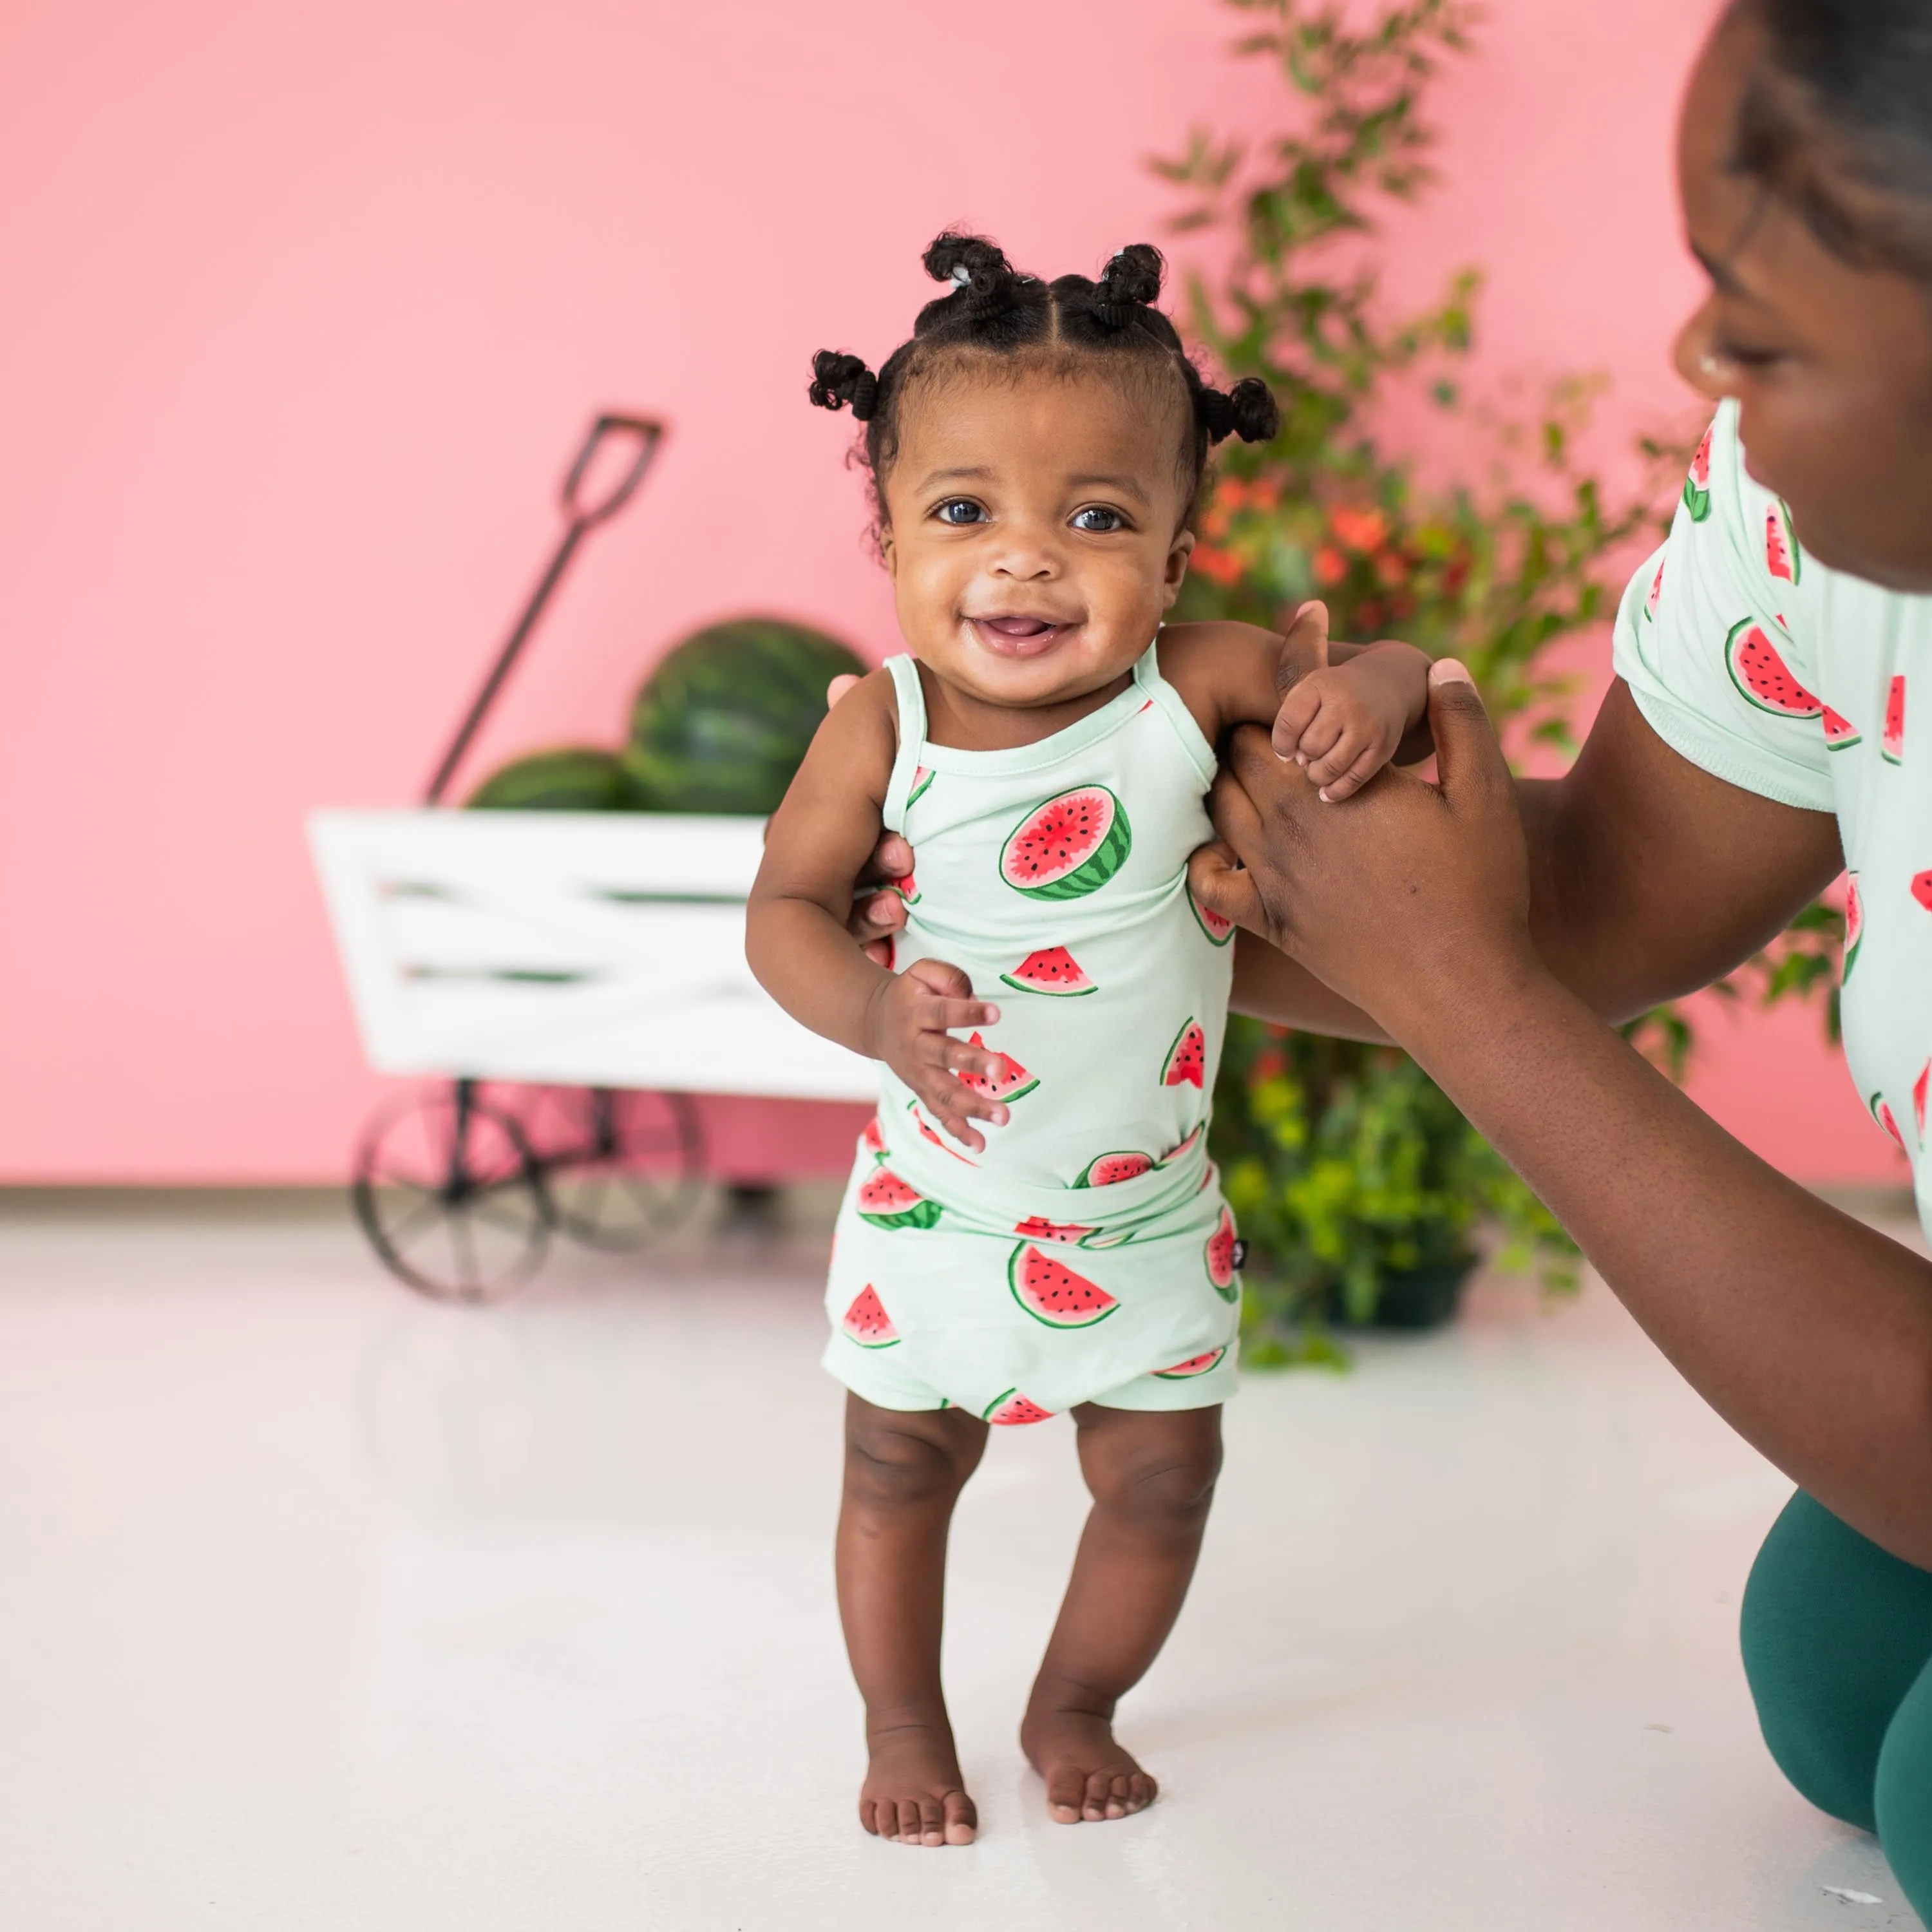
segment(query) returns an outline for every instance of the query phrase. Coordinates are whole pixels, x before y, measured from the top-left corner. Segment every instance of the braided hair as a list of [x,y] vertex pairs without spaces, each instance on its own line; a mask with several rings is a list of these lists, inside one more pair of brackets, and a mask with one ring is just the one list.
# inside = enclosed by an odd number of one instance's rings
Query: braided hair
[[809,400],[831,411],[848,407],[864,428],[862,453],[880,526],[886,520],[881,484],[898,452],[902,402],[909,391],[942,367],[985,358],[1026,358],[1060,370],[1085,363],[1143,384],[1153,393],[1177,382],[1185,392],[1190,426],[1177,461],[1190,506],[1198,494],[1211,448],[1232,435],[1250,443],[1270,440],[1280,429],[1280,411],[1264,383],[1247,377],[1225,392],[1207,384],[1186,353],[1170,319],[1156,307],[1166,266],[1159,250],[1136,243],[1115,254],[1097,280],[1073,274],[1048,282],[1013,269],[998,245],[983,238],[948,232],[936,238],[922,256],[926,274],[949,288],[920,310],[911,338],[890,355],[875,374],[856,355],[822,350],[814,358]]

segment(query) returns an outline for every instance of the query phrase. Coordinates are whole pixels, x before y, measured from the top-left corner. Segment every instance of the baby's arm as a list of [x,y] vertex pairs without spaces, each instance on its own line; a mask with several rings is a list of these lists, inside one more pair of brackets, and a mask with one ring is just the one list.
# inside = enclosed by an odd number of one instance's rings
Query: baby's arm
[[1169,626],[1161,634],[1162,667],[1214,743],[1237,723],[1271,724],[1276,754],[1296,759],[1330,802],[1347,798],[1387,764],[1418,762],[1433,749],[1426,731],[1428,656],[1410,645],[1390,641],[1361,646],[1328,643],[1326,608],[1318,602],[1303,605],[1285,638],[1244,623],[1216,622]]
[[997,1072],[995,1055],[951,1039],[948,1029],[993,1024],[998,1008],[974,1000],[968,976],[953,966],[923,959],[895,975],[854,946],[846,930],[854,882],[876,843],[896,747],[891,680],[876,673],[844,695],[827,716],[770,826],[764,858],[748,904],[746,956],[760,984],[802,1024],[868,1058],[882,1060],[918,1095],[939,1125],[975,1150],[984,1144],[970,1120],[1004,1121],[1007,1110],[963,1086],[956,1073]]

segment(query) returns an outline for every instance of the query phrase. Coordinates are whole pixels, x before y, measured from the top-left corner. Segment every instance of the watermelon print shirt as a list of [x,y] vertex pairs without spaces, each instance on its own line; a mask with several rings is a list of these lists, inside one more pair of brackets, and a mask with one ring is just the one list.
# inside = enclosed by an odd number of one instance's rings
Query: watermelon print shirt
[[1679,754],[1718,777],[1780,802],[1837,815],[1848,870],[1843,1018],[1846,1058],[1867,1108],[1912,1162],[1922,1222],[1932,1228],[1932,1164],[1923,1160],[1932,1076],[1932,598],[1902,595],[1824,567],[1803,554],[1783,503],[1747,474],[1734,403],[1724,404],[1700,447],[1666,544],[1641,569],[1624,595],[1617,621],[1614,664],[1652,728]]

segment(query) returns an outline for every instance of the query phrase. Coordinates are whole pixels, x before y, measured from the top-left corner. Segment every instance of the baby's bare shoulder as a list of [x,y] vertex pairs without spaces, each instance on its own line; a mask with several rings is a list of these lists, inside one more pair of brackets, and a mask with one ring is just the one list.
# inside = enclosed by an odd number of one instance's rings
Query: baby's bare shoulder
[[1283,640],[1281,634],[1256,625],[1232,620],[1211,620],[1168,626],[1160,634],[1160,664],[1162,674],[1175,688],[1210,741],[1217,740],[1222,731],[1238,722],[1266,723],[1273,718],[1279,700],[1275,686],[1275,670]]

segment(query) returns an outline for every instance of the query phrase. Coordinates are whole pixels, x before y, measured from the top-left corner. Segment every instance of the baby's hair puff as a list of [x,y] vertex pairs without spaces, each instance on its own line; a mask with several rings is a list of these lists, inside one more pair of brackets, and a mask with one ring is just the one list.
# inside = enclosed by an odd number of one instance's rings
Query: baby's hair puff
[[983,238],[947,232],[934,240],[922,257],[927,274],[950,286],[919,312],[911,338],[892,352],[875,374],[858,356],[822,350],[814,357],[810,401],[832,411],[848,407],[864,429],[863,455],[881,525],[886,520],[882,483],[898,452],[901,404],[910,390],[946,366],[968,368],[980,358],[1024,358],[1060,371],[1084,363],[1144,387],[1150,398],[1175,382],[1184,394],[1190,429],[1177,458],[1190,505],[1198,494],[1211,447],[1232,435],[1250,443],[1270,441],[1280,430],[1279,409],[1264,383],[1247,377],[1226,392],[1206,383],[1187,355],[1170,319],[1156,307],[1166,266],[1160,250],[1144,242],[1120,250],[1096,280],[1073,274],[1048,282],[1013,269],[998,245]]

